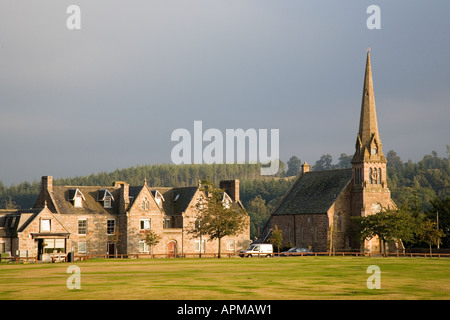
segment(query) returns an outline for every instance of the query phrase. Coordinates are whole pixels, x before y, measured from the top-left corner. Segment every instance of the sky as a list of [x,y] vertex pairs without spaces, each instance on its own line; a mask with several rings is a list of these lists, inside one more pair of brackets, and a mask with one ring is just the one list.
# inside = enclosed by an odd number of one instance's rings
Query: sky
[[[330,154],[336,164],[341,153],[353,154],[359,123],[366,51],[370,47],[378,122],[384,153],[394,149],[403,160],[417,161],[434,151],[444,158],[450,135],[450,76],[448,23],[449,1],[325,0],[104,0],[88,1],[42,0],[38,1],[2,0],[0,5],[0,180],[6,185],[38,180],[45,174],[60,178],[81,176],[139,165],[172,163],[171,152],[177,143],[170,139],[175,129],[183,128],[194,134],[194,121],[202,121],[203,130],[214,128],[225,134],[226,129],[279,129],[279,156],[284,163],[293,155],[313,165],[323,154]],[[380,29],[369,29],[367,20],[379,22]],[[366,10],[372,5],[378,5],[380,16]],[[72,5],[78,6],[80,15],[66,9]],[[80,29],[69,29],[73,21],[79,22]]]

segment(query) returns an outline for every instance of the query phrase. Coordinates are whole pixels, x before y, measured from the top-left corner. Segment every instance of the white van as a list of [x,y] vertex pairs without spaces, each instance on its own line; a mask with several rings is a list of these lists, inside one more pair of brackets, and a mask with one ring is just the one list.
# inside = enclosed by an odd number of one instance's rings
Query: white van
[[273,245],[271,244],[252,244],[248,250],[243,250],[239,253],[240,257],[250,257],[254,256],[259,257],[269,257],[273,256]]

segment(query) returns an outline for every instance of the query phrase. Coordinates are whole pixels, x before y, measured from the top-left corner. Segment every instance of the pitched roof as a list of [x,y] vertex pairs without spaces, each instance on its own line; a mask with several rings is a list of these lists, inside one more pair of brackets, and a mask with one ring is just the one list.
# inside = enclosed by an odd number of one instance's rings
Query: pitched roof
[[[119,196],[120,189],[115,187],[84,186],[83,186],[53,186],[53,191],[52,193],[55,205],[59,213],[119,213],[119,201],[112,201],[112,208],[104,208],[103,203],[98,201],[99,191],[103,194],[105,189],[116,199],[120,199],[120,194]],[[70,202],[73,198],[75,190],[83,195],[83,204],[81,208],[77,208]]]
[[352,180],[352,169],[337,169],[339,170],[317,171],[308,172],[299,177],[283,197],[273,211],[272,215],[291,214],[311,214],[326,213],[339,195]]

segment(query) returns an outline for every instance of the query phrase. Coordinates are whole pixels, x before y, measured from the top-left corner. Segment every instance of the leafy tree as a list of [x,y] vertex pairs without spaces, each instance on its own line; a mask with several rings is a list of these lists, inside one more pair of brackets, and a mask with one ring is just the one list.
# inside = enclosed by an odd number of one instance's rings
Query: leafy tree
[[351,162],[353,157],[352,155],[348,155],[344,153],[342,153],[339,158],[339,162],[336,167],[336,168],[340,169],[351,168],[352,166]]
[[278,254],[280,252],[280,248],[282,245],[283,238],[282,234],[282,230],[278,229],[278,227],[276,224],[271,230],[271,237],[268,239],[270,243],[277,247]]
[[302,165],[301,161],[298,157],[294,156],[292,156],[287,163],[288,169],[286,172],[286,176],[296,176],[300,174],[301,170],[301,165]]
[[146,244],[146,245],[150,247],[150,252],[152,252],[152,248],[160,242],[161,236],[158,235],[155,231],[151,230],[146,230],[144,234],[144,239],[143,239]]
[[238,234],[244,230],[247,226],[248,220],[247,215],[241,208],[234,204],[228,205],[224,204],[224,193],[222,189],[216,188],[212,182],[208,180],[202,180],[200,189],[203,193],[203,195],[196,204],[195,207],[198,211],[198,216],[194,226],[187,232],[195,236],[204,235],[208,235],[209,237],[208,241],[218,240],[218,258],[221,258],[221,239],[226,236],[233,236]]
[[245,207],[250,217],[250,236],[252,239],[259,236],[259,230],[266,222],[270,215],[270,212],[267,207],[264,199],[258,194],[255,198],[250,201]]
[[332,169],[332,156],[329,154],[323,154],[320,159],[316,161],[316,162],[313,166],[313,170],[319,171],[320,170],[328,170]]
[[444,235],[444,234],[441,229],[437,229],[437,227],[436,222],[434,222],[428,219],[425,219],[420,225],[417,232],[419,237],[419,239],[424,241],[429,245],[430,255],[431,257],[432,253],[432,245],[438,245],[440,240]]
[[442,199],[435,198],[431,203],[431,207],[426,213],[429,220],[435,221],[438,225],[439,229],[442,229],[443,233],[442,241],[439,243],[446,247],[450,247],[450,196]]
[[389,210],[383,210],[379,213],[362,217],[353,217],[352,219],[356,224],[357,231],[359,231],[360,239],[363,240],[369,240],[377,236],[383,248],[383,252],[386,253],[386,242],[394,240],[412,241],[417,228],[416,221],[410,212],[405,208],[399,208],[401,209]]

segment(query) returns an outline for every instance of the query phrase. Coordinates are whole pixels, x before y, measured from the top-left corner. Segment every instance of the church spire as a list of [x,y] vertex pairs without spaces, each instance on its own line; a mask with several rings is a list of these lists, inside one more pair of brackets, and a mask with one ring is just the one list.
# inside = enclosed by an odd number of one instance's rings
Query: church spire
[[385,158],[382,152],[382,147],[378,129],[373,83],[370,56],[370,48],[368,48],[367,53],[363,91],[361,107],[360,121],[359,130],[356,143],[356,150],[353,161],[365,161],[370,160],[381,161],[385,161]]

